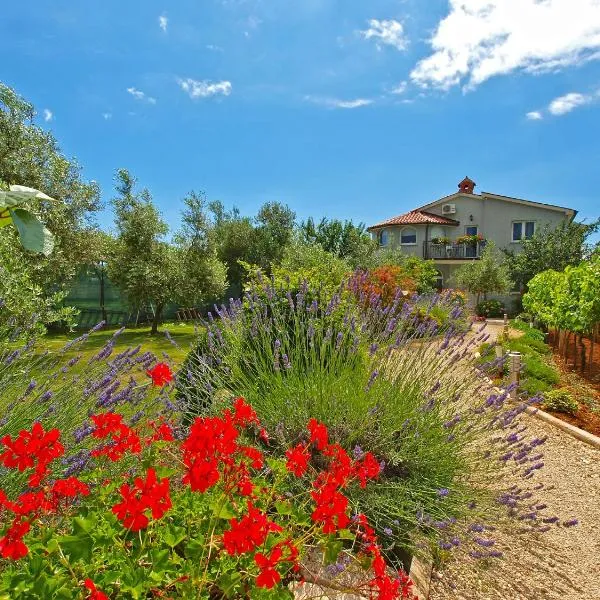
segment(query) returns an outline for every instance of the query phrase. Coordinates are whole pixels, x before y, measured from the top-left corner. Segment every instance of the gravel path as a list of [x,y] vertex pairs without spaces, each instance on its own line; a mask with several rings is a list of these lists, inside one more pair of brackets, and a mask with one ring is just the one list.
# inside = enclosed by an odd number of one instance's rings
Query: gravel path
[[[563,522],[576,517],[580,524],[569,528],[555,524],[545,533],[518,532],[518,528],[522,523],[502,523],[494,533],[496,548],[504,553],[504,558],[488,561],[479,561],[457,553],[454,560],[445,564],[433,573],[429,599],[437,600],[600,600],[600,451],[533,417],[526,417],[532,435],[548,438],[543,448],[545,466],[535,479],[544,483],[544,488],[538,492],[537,498],[548,506],[548,510]],[[501,326],[487,326],[493,338],[501,330]],[[516,475],[513,483],[522,484],[522,479]],[[510,486],[513,481],[504,481],[505,486]]]

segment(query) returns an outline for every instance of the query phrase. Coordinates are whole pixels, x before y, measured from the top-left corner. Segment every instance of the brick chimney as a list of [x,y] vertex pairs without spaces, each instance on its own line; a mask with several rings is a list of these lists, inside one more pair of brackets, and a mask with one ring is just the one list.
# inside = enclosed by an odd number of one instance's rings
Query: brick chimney
[[467,176],[458,184],[459,191],[460,193],[473,194],[476,183]]

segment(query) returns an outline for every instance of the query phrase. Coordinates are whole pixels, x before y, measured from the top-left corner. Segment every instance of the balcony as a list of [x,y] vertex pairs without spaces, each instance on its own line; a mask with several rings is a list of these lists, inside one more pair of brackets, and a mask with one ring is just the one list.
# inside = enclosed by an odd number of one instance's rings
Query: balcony
[[423,243],[423,256],[425,259],[438,260],[464,260],[479,259],[485,245],[485,241],[479,241],[475,243],[458,243],[454,242],[444,243],[434,243],[430,241]]

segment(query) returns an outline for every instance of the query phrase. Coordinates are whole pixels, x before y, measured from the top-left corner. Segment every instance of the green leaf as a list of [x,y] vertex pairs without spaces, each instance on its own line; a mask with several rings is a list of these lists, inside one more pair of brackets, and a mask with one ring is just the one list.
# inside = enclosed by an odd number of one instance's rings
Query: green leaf
[[186,532],[185,528],[176,526],[172,524],[169,524],[162,534],[163,539],[167,545],[173,548],[183,541],[186,537]]
[[348,540],[354,540],[356,539],[356,535],[349,530],[347,529],[343,529],[339,531],[337,535],[339,539]]
[[325,546],[324,550],[324,559],[325,565],[329,565],[335,563],[337,560],[338,556],[341,551],[343,546],[342,542],[331,537]]
[[217,518],[222,519],[228,520],[236,517],[236,513],[234,512],[233,507],[230,503],[216,502],[210,505],[213,512],[213,516]]
[[77,535],[81,533],[89,534],[95,529],[96,525],[96,519],[92,517],[87,519],[80,517],[76,517],[72,520],[74,533]]
[[289,502],[277,501],[275,503],[275,507],[277,511],[280,515],[290,515],[294,512],[293,511],[292,507]]
[[54,245],[54,236],[35,215],[23,209],[11,209],[9,213],[19,233],[21,242],[24,248],[33,252],[41,253],[47,256],[52,252]]
[[198,539],[191,540],[186,546],[185,551],[185,556],[192,560],[197,560],[201,558],[206,549],[204,539],[201,535]]
[[154,548],[151,553],[152,565],[152,570],[156,572],[165,571],[169,565],[170,550],[166,549]]
[[94,543],[92,539],[89,535],[85,534],[86,535],[71,535],[58,538],[58,542],[64,552],[70,556],[71,560],[76,561],[80,559],[88,561],[91,559],[93,546]]
[[226,573],[219,578],[217,582],[218,586],[227,598],[233,598],[237,596],[236,589],[239,585],[241,581],[241,575],[238,571]]

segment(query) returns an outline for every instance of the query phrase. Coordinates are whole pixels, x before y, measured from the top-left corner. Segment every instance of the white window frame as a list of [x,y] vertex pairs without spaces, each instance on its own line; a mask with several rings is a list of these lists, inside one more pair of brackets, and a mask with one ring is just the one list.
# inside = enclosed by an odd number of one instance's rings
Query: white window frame
[[[532,239],[525,237],[526,225],[528,223],[533,223],[533,234],[534,236],[537,228],[537,224],[535,220],[516,220],[511,222],[511,242],[515,243],[519,243],[527,239]],[[521,223],[521,239],[515,239],[514,237],[514,223]]]
[[[400,246],[416,246],[417,244],[417,229],[413,227],[408,226],[404,227],[400,230],[399,242],[400,241]],[[404,243],[402,240],[403,232],[406,230],[410,230],[414,231],[415,238],[415,242]]]

